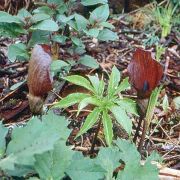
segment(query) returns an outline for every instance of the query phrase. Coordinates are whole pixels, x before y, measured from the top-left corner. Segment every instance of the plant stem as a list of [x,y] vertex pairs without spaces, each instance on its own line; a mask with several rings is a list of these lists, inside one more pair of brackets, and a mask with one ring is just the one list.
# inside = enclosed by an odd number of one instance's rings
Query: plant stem
[[144,142],[147,129],[147,123],[146,119],[144,119],[143,128],[141,137],[140,142],[138,148],[138,150],[141,154],[142,150],[142,149]]
[[96,142],[97,138],[101,125],[102,120],[100,118],[98,125],[95,135],[93,139],[93,142],[90,150],[90,154],[93,154],[94,153],[94,149]]
[[137,138],[139,135],[140,128],[142,123],[143,117],[141,115],[140,118],[138,122],[138,123],[135,134],[133,140],[134,144],[135,142],[136,144]]

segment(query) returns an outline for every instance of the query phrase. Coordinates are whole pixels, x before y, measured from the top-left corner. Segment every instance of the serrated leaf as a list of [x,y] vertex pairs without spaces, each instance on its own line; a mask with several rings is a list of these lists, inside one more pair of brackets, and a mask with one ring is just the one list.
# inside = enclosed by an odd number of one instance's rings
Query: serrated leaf
[[130,135],[130,134],[132,130],[132,122],[131,120],[126,113],[126,111],[120,107],[118,106],[113,106],[110,108],[110,112],[111,111],[118,122],[126,131],[129,135]]
[[72,76],[68,76],[64,78],[66,80],[72,83],[83,87],[91,91],[92,92],[94,92],[94,89],[91,85],[89,81],[85,78],[81,76],[77,75],[70,75]]
[[36,171],[39,175],[40,179],[62,179],[65,175],[65,171],[66,169],[69,165],[71,163],[72,157],[74,153],[64,142],[59,141],[54,147],[54,149],[50,151],[43,153],[44,154],[35,155],[35,159],[36,161],[34,166]]
[[116,90],[117,90],[119,82],[120,82],[120,75],[121,77],[119,70],[114,66],[112,69],[112,71],[109,79],[108,90],[108,96],[110,97],[114,95]]
[[76,137],[76,138],[78,137],[89,130],[98,120],[101,110],[98,108],[94,108],[94,109],[87,117],[84,124],[78,133]]
[[[65,142],[66,142],[67,139],[69,135],[70,131],[67,127],[67,122],[64,117],[55,115],[53,112],[49,112],[48,115],[46,115],[42,116],[42,121],[35,117],[30,120],[25,127],[21,128],[15,128],[12,133],[11,139],[12,137],[12,139],[8,145],[6,153],[7,154],[7,158],[3,159],[4,162],[5,160],[7,165],[8,163],[7,159],[11,165],[12,167],[14,164],[21,165],[31,166],[33,165],[35,160],[34,157],[35,154],[40,154],[46,151],[53,149],[55,143],[59,140]],[[1,166],[1,162],[0,161],[0,166],[2,169],[6,168]]]
[[98,4],[105,4],[109,2],[106,0],[81,0],[81,4],[83,4],[85,6],[90,6]]
[[99,106],[100,104],[100,102],[98,101],[99,100],[94,97],[86,97],[88,98],[83,98],[85,99],[81,100],[78,106],[78,110],[77,115],[78,116],[81,110],[90,104],[93,105]]
[[104,22],[105,21],[108,19],[109,15],[109,6],[106,4],[98,7],[94,10],[92,12],[90,15],[90,16],[89,20],[91,24]]
[[108,29],[104,29],[101,31],[100,32],[97,38],[102,41],[114,41],[119,39],[118,35],[116,35],[118,34]]
[[98,164],[94,160],[87,157],[84,157],[81,153],[77,152],[76,152],[73,157],[72,162],[66,171],[66,172],[71,179],[74,180],[81,180],[79,179],[88,180],[97,180],[102,179],[104,178],[105,170]]
[[6,139],[5,138],[8,132],[8,128],[4,127],[2,124],[2,122],[0,122],[0,158],[4,155],[6,147]]
[[70,94],[61,100],[52,107],[66,108],[80,102],[81,100],[90,96],[89,94],[79,93],[74,93]]
[[92,56],[86,55],[82,57],[81,57],[78,62],[81,64],[82,64],[91,68],[96,69],[100,66],[99,65],[96,59],[95,60]]
[[17,59],[21,60],[25,60],[29,59],[29,55],[27,49],[27,48],[23,43],[19,43],[17,44],[13,44],[9,46],[8,51],[8,57],[11,62],[13,62]]
[[47,19],[48,20],[44,20],[36,24],[31,27],[32,30],[36,30],[49,31],[58,31],[59,28],[57,23],[55,21]]
[[105,147],[107,148],[101,148],[96,159],[95,158],[96,163],[100,165],[105,171],[104,176],[105,178],[103,179],[112,180],[113,178],[113,176],[114,170],[120,166],[119,159],[120,161],[120,152],[119,154],[118,149],[110,147]]
[[103,128],[105,129],[103,129],[106,141],[106,142],[108,145],[109,146],[111,145],[113,136],[113,131],[112,126],[113,128],[112,120],[107,112],[108,111],[103,111],[102,121],[103,123]]
[[116,93],[118,93],[127,89],[130,88],[129,78],[128,77],[124,79],[123,80],[118,87],[116,91]]
[[139,116],[137,110],[137,106],[136,102],[128,98],[125,98],[121,99],[115,102],[120,106],[122,106],[120,107],[126,110],[126,112],[127,112],[131,113],[135,115]]

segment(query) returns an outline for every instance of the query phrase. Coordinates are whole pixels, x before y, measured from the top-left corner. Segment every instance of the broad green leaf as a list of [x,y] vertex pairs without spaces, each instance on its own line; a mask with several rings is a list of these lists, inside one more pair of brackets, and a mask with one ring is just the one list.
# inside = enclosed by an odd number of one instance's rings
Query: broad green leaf
[[109,2],[106,0],[81,0],[81,3],[85,6],[90,6],[98,4],[105,4]]
[[81,100],[90,96],[89,94],[79,93],[73,93],[69,95],[64,98],[54,105],[53,107],[66,108],[80,102]]
[[123,80],[118,87],[116,91],[116,93],[118,93],[127,89],[130,88],[129,79],[128,77],[124,79]]
[[95,160],[91,159],[88,157],[84,157],[81,153],[77,152],[76,152],[73,157],[72,162],[66,171],[66,174],[73,180],[98,180],[103,179],[106,172],[107,171],[102,168],[100,163],[97,164]]
[[83,30],[87,36],[90,36],[96,38],[98,37],[100,30],[96,28],[94,28],[87,30]]
[[75,18],[77,25],[79,31],[86,29],[86,28],[89,23],[89,22],[86,18],[79,14],[75,14]]
[[53,35],[52,37],[52,41],[57,42],[64,45],[66,42],[67,37],[63,35]]
[[41,179],[63,179],[64,175],[65,177],[65,172],[66,168],[70,165],[74,151],[70,150],[70,148],[63,142],[59,141],[54,147],[54,149],[50,151],[43,153],[44,154],[35,155],[35,159],[36,161],[34,166],[36,171],[39,175]]
[[3,11],[0,11],[0,23],[14,23],[21,24],[22,23],[19,17],[15,16],[13,16]]
[[84,56],[80,58],[78,62],[81,64],[82,64],[91,68],[96,69],[100,66],[99,65],[96,59],[95,60],[92,56],[86,55],[84,55]]
[[83,42],[81,41],[82,40],[76,37],[71,37],[72,42],[77,46],[83,46]]
[[58,31],[59,28],[57,23],[55,21],[51,20],[44,20],[36,24],[31,27],[32,30],[36,30],[49,31]]
[[119,82],[120,82],[120,76],[121,76],[119,71],[115,66],[112,68],[112,72],[109,79],[108,88],[108,96],[110,97],[114,95],[116,90],[117,90]]
[[72,76],[68,76],[64,78],[66,80],[72,83],[83,87],[91,91],[92,92],[94,92],[94,89],[91,85],[89,81],[85,78],[81,76],[77,75],[70,75]]
[[110,112],[111,111],[118,122],[126,131],[129,135],[130,135],[130,134],[132,130],[132,122],[130,118],[128,116],[125,110],[118,106],[113,106],[110,108]]
[[98,120],[101,110],[98,108],[94,108],[94,109],[87,117],[83,126],[78,133],[76,137],[77,138],[78,137],[89,130]]
[[173,101],[175,105],[176,110],[177,109],[180,109],[180,96],[179,96],[175,98],[174,97]]
[[13,44],[9,46],[8,51],[8,57],[11,62],[14,62],[16,59],[21,60],[25,60],[29,59],[29,55],[25,45],[21,43],[17,43],[19,44]]
[[121,99],[115,102],[122,108],[125,109],[127,113],[131,113],[135,115],[139,116],[137,110],[137,106],[136,102],[128,98],[125,98]]
[[64,4],[64,0],[47,0],[47,3],[56,5],[60,5],[59,6]]
[[6,147],[6,139],[5,138],[8,132],[8,128],[4,127],[2,124],[2,122],[0,122],[0,158],[4,155]]
[[97,38],[102,41],[114,41],[119,39],[118,35],[116,35],[118,34],[108,29],[104,29],[101,31],[100,32]]
[[22,27],[23,26],[15,23],[0,23],[0,36],[6,37],[10,37],[14,38],[20,36],[22,34],[27,34],[27,31]]
[[35,30],[37,31],[32,32],[32,34],[31,38],[28,43],[28,47],[32,47],[36,44],[49,44],[50,31],[49,33],[49,31]]
[[49,19],[50,17],[48,14],[40,13],[36,14],[34,14],[31,20],[33,24],[36,23],[40,22],[41,21]]
[[104,22],[105,21],[108,19],[109,15],[109,7],[106,3],[105,5],[103,5],[99,7],[98,7],[93,11],[92,12],[90,15],[90,16],[89,20],[91,24]]
[[105,28],[114,29],[115,28],[111,23],[107,22],[102,22],[98,25],[105,27]]
[[20,10],[19,10],[17,15],[20,19],[24,21],[24,20],[28,18],[29,19],[30,18],[31,20],[32,16],[31,13],[30,13],[24,8]]
[[[42,116],[42,121],[40,121],[37,117],[33,117],[27,124],[28,125],[22,128],[18,128],[18,127],[13,130],[11,138],[13,138],[12,139],[8,145],[6,153],[7,157],[3,160],[3,162],[0,161],[0,166],[4,171],[9,170],[9,168],[13,169],[13,166],[15,169],[15,165],[21,165],[29,167],[32,167],[35,161],[34,156],[36,154],[41,154],[45,152],[54,148],[54,144],[58,141],[62,141],[65,143],[70,133],[70,131],[67,127],[67,122],[64,117],[55,115],[53,112],[49,112],[48,115],[46,115]],[[6,166],[3,166],[5,162]]]
[[51,64],[50,71],[51,69],[51,73],[52,71],[55,75],[58,71],[59,72],[64,68],[68,66],[69,66],[71,65],[65,62],[66,61],[58,60],[54,60]]
[[101,164],[100,165],[105,171],[104,177],[106,177],[103,179],[109,180],[113,180],[113,176],[114,170],[120,166],[120,161],[119,163],[120,157],[120,153],[119,153],[117,148],[113,147],[114,148],[110,147],[105,147],[107,148],[101,148],[96,159],[95,160],[97,164]]
[[81,101],[80,102],[78,106],[78,110],[77,115],[78,116],[81,110],[90,104],[93,105],[100,106],[100,101],[98,101],[98,99],[94,97],[89,97],[85,98]]
[[107,111],[104,110],[103,113],[102,119],[103,125],[104,130],[103,128],[103,130],[104,132],[107,145],[110,146],[112,142],[113,134],[113,129],[112,129],[113,127],[112,120],[107,112]]
[[42,6],[40,7],[36,8],[38,9],[33,10],[33,13],[37,14],[41,13],[49,15],[52,17],[54,13],[55,15],[56,11],[52,9],[47,6]]
[[66,23],[65,24],[74,18],[74,15],[68,16],[68,17],[64,15],[58,15],[57,18],[58,21],[62,23]]

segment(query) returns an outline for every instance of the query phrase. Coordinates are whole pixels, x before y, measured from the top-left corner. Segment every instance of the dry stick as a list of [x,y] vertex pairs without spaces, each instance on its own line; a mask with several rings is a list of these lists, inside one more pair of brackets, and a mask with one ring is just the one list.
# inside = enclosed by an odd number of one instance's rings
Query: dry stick
[[90,150],[90,154],[93,154],[94,153],[94,149],[96,142],[97,138],[101,125],[102,120],[100,118],[98,125],[95,135],[93,139],[93,142]]

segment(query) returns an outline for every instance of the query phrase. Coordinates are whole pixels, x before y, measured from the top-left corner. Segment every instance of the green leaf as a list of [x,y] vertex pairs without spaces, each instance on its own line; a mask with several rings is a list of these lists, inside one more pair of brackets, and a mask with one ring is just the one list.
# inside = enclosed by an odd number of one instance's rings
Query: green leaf
[[33,24],[36,23],[37,23],[44,20],[51,18],[50,17],[48,14],[40,13],[36,14],[34,14],[31,20]]
[[89,81],[85,78],[81,76],[77,75],[70,75],[72,76],[68,76],[64,78],[66,80],[72,83],[83,87],[91,91],[92,92],[94,92],[94,89],[91,85]]
[[97,75],[93,76],[88,75],[89,80],[90,80],[92,85],[94,88],[96,93],[98,94],[100,81],[99,80],[98,76]]
[[34,166],[37,173],[39,174],[41,180],[42,179],[63,179],[64,175],[65,177],[65,172],[66,168],[70,165],[72,157],[74,153],[64,142],[59,141],[54,147],[54,149],[50,151],[43,153],[44,154],[35,155],[35,159],[36,161]]
[[81,0],[81,4],[83,4],[85,6],[90,6],[98,4],[106,4],[109,2],[106,0]]
[[42,6],[40,7],[36,8],[38,9],[33,10],[33,13],[38,14],[42,13],[45,14],[50,15],[52,17],[54,13],[55,15],[55,10],[52,9],[47,6]]
[[86,55],[84,55],[84,56],[80,58],[78,62],[79,62],[79,63],[94,69],[97,69],[99,66],[98,62],[96,61],[97,60],[92,57],[93,56]]
[[87,117],[83,126],[78,133],[76,137],[76,138],[80,136],[84,133],[88,131],[98,120],[101,110],[98,108],[94,108],[94,109]]
[[109,15],[109,7],[106,3],[105,5],[103,5],[99,7],[98,7],[93,11],[92,12],[90,15],[90,16],[89,20],[91,24],[104,22],[105,21],[108,19]]
[[90,96],[89,94],[79,93],[73,93],[69,95],[64,98],[54,105],[53,107],[64,108],[66,108],[80,102],[81,100]]
[[100,32],[97,38],[102,41],[114,41],[119,39],[118,35],[116,35],[118,34],[108,29],[104,29],[101,31]]
[[24,8],[20,10],[19,9],[17,16],[23,21],[25,21],[25,19],[31,19],[32,17],[32,15]]
[[0,158],[2,158],[5,152],[6,146],[6,139],[5,138],[8,132],[8,128],[4,127],[2,124],[2,122],[0,122]]
[[95,160],[91,159],[88,157],[84,157],[83,155],[78,152],[77,151],[74,155],[72,162],[66,171],[66,172],[71,179],[74,180],[99,180],[104,178],[105,171],[98,162],[98,165]]
[[104,93],[105,86],[105,82],[102,80],[100,80],[98,91],[98,95],[101,97],[103,97]]
[[114,170],[120,166],[119,159],[120,161],[120,153],[119,153],[117,148],[107,147],[105,148],[101,148],[96,159],[95,158],[96,164],[100,164],[100,165],[105,171],[104,176],[105,178],[103,179],[109,180],[113,180],[113,176]]
[[[16,165],[21,165],[30,167],[33,166],[34,162],[35,162],[34,155],[37,154],[41,154],[45,152],[45,151],[52,150],[54,146],[54,144],[58,141],[62,141],[65,143],[70,133],[70,131],[67,127],[67,122],[64,117],[55,115],[53,112],[49,112],[48,115],[46,115],[42,116],[42,121],[41,121],[36,117],[37,118],[34,117],[29,121],[25,127],[21,128],[15,128],[12,133],[11,139],[12,137],[12,139],[8,145],[6,153],[7,157],[1,161],[0,162],[0,167],[5,171],[11,168],[10,170],[16,167],[14,166]],[[6,166],[3,165],[5,164]]]
[[167,94],[165,94],[163,99],[162,106],[164,111],[167,112],[168,111],[169,103]]
[[106,142],[108,145],[109,146],[111,145],[113,136],[113,131],[112,126],[113,128],[112,120],[108,114],[107,111],[104,110],[103,113],[102,119],[104,131]]
[[98,37],[100,30],[96,28],[94,28],[87,30],[83,30],[87,36],[90,36],[96,38]]
[[79,115],[80,111],[88,105],[90,104],[93,105],[100,106],[100,102],[97,98],[93,97],[89,97],[82,99],[79,104],[78,107],[77,117]]
[[76,37],[73,37],[72,35],[71,39],[73,43],[77,46],[83,46],[83,42],[81,41],[82,40]]
[[109,28],[110,29],[114,29],[115,28],[111,23],[107,22],[101,22],[99,25],[103,27]]
[[79,31],[86,29],[86,28],[89,23],[89,22],[86,18],[81,15],[77,14],[75,14],[75,18],[77,25]]
[[118,87],[116,91],[116,94],[129,88],[130,88],[129,79],[128,77],[124,79],[123,80]]
[[146,116],[145,118],[147,122],[147,126],[148,128],[154,114],[155,107],[157,103],[158,99],[158,97],[162,88],[162,86],[158,87],[160,88],[157,88],[154,90],[153,91],[151,94],[148,104],[147,110],[146,112]]
[[74,15],[69,16],[67,17],[68,16],[62,15],[61,14],[57,16],[57,20],[62,23],[66,24],[67,23],[72,19],[74,18]]
[[33,32],[32,31],[32,35],[31,38],[28,43],[28,47],[32,47],[36,44],[49,44],[49,40],[50,32],[47,31],[37,30]]
[[52,41],[57,42],[64,45],[66,42],[67,37],[63,35],[53,35],[52,37]]
[[175,105],[175,107],[177,110],[180,109],[180,96],[179,96],[175,98],[174,97],[173,101]]
[[113,106],[110,108],[110,112],[111,111],[118,122],[126,131],[129,135],[130,135],[130,134],[132,130],[132,122],[131,120],[126,113],[126,111],[120,107],[118,106]]
[[21,81],[15,84],[10,87],[10,90],[14,90],[21,86],[26,80],[22,81]]
[[44,20],[36,24],[31,27],[32,30],[36,30],[49,31],[58,31],[59,28],[57,23],[52,20]]
[[121,99],[115,102],[128,113],[131,113],[135,115],[139,116],[137,110],[137,106],[136,102],[128,98],[125,98]]
[[61,71],[62,71],[63,68],[70,66],[71,65],[61,60],[54,60],[51,64],[50,71],[54,73],[55,74],[56,74]]
[[21,60],[25,60],[29,59],[29,55],[25,45],[21,43],[17,43],[19,44],[13,44],[9,46],[8,51],[8,57],[11,62],[14,62],[16,59]]
[[0,11],[0,23],[14,23],[21,24],[22,23],[19,17],[15,16],[13,16],[3,11]]
[[118,85],[120,81],[120,76],[121,76],[119,71],[115,66],[112,68],[112,72],[109,79],[108,90],[108,96],[110,97],[114,95],[118,87]]

